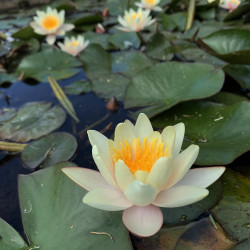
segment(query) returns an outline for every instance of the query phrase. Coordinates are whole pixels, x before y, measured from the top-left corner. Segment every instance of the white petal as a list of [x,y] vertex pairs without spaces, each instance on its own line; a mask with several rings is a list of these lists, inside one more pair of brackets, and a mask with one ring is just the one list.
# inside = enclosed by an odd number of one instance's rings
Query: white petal
[[161,135],[162,137],[162,141],[165,143],[164,148],[168,148],[167,153],[167,157],[172,159],[173,155],[174,148],[175,142],[175,130],[173,126],[169,126],[165,128],[164,129]]
[[85,189],[89,191],[98,188],[112,188],[106,181],[103,177],[100,172],[89,169],[78,167],[68,167],[60,169],[69,177],[69,178],[79,185]]
[[166,184],[171,173],[171,160],[166,157],[162,157],[158,159],[152,168],[146,180],[146,183],[149,184],[154,187],[160,191]]
[[124,143],[125,140],[127,140],[129,144],[135,137],[135,135],[134,130],[129,123],[120,123],[116,126],[114,140],[116,144],[116,148],[120,149],[121,148],[120,143]]
[[130,232],[138,236],[143,237],[148,237],[153,235],[159,231],[163,223],[163,216],[161,211],[158,207],[151,205],[142,207],[134,206],[133,206],[127,209],[123,212],[123,216],[122,219],[124,224]]
[[150,185],[149,184],[145,184],[138,180],[134,180],[134,181],[130,183],[124,191],[124,193],[127,199],[135,205],[140,206],[144,206],[148,205],[153,202],[158,192],[158,190]]
[[191,204],[196,202],[206,197],[209,193],[207,189],[202,188],[194,186],[176,186],[169,189],[163,191],[159,193],[157,197],[153,203],[154,205],[162,207],[169,207],[167,208],[179,207]]
[[71,30],[75,28],[76,27],[72,24],[63,24],[62,27],[62,29],[66,32]]
[[127,200],[122,192],[118,190],[107,189],[101,188],[103,189],[95,189],[89,192],[84,196],[83,201],[85,203],[93,207],[104,210],[109,211],[118,211],[123,210],[132,206],[132,203],[131,203]]
[[104,159],[100,156],[100,152],[96,145],[92,148],[92,152],[93,158],[98,168],[102,175],[105,179],[110,185],[115,187],[118,188],[118,186],[115,180],[115,174],[114,170],[112,171],[110,171],[110,169],[107,165],[103,160]]
[[56,36],[52,34],[50,36],[49,34],[46,38],[46,42],[50,45],[53,45],[54,44],[56,40]]
[[174,124],[175,132],[175,142],[174,149],[173,158],[176,158],[178,156],[179,152],[180,152],[184,137],[185,131],[185,127],[184,123],[179,123],[175,125]]
[[128,167],[126,165],[122,160],[118,160],[115,166],[115,170],[116,180],[118,184],[121,189],[122,190],[123,190],[135,179],[133,175],[130,171]]
[[35,33],[43,35],[47,34],[47,33],[41,26],[34,22],[31,22],[30,25],[34,30]]
[[187,172],[193,164],[195,161],[198,155],[199,150],[199,146],[195,145],[191,145],[186,149],[174,159],[172,161],[172,172],[170,177],[169,180],[164,188],[164,189],[168,188],[172,186],[182,179]]
[[224,173],[225,169],[225,167],[208,167],[206,168],[200,168],[190,169],[186,174],[179,182],[174,185],[174,187],[177,186],[189,185],[203,187],[201,188],[205,188],[209,186],[213,183]]
[[147,116],[143,113],[141,113],[137,119],[135,126],[135,128],[136,136],[141,138],[142,139],[143,139],[148,136],[153,132],[153,129],[150,121]]

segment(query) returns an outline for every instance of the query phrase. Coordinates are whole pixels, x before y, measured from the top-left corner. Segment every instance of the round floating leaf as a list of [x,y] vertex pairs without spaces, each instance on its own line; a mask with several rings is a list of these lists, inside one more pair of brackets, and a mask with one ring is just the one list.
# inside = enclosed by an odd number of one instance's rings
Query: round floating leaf
[[75,165],[68,162],[60,163],[53,167],[38,171],[32,174],[19,176],[19,197],[24,229],[33,247],[38,246],[42,249],[90,249],[101,250],[105,249],[114,250],[132,250],[128,232],[122,223],[121,212],[112,212],[104,211],[90,207],[82,202],[82,197],[86,194],[85,190],[77,185],[66,176],[61,170],[62,167],[69,167]]
[[112,46],[109,44],[108,39],[111,36],[108,34],[100,34],[89,31],[89,32],[84,33],[84,35],[85,39],[91,41],[91,44],[97,44],[104,48],[105,49],[110,49]]
[[124,51],[126,52],[121,52],[113,53],[112,56],[112,72],[115,73],[122,73],[130,77],[138,73],[142,70],[151,66],[152,66],[152,64],[151,60],[146,57],[145,55],[138,51],[129,51],[131,52]]
[[34,32],[33,28],[29,26],[28,26],[26,27],[25,27],[21,29],[13,34],[12,35],[13,38],[21,39],[22,40],[26,40],[34,38],[42,39],[40,38],[44,37]]
[[223,71],[219,69],[215,69],[212,65],[199,63],[166,62],[164,63],[158,64],[141,72],[133,78],[128,87],[125,96],[125,107],[127,108],[145,106],[151,106],[154,110],[147,114],[152,117],[154,115],[167,109],[182,101],[194,99],[201,99],[212,95],[218,92],[222,87],[224,80],[224,75]]
[[4,140],[7,139],[19,142],[26,142],[32,139],[35,139],[45,135],[60,127],[64,122],[66,118],[65,112],[62,108],[58,106],[54,106],[53,108],[49,109],[51,105],[50,103],[41,103],[28,103],[19,110],[16,116],[12,119],[8,121],[4,122],[0,125],[0,138]]
[[136,49],[138,49],[140,45],[140,40],[137,35],[136,32],[124,32],[116,31],[118,32],[109,37],[108,41],[116,47],[122,49],[126,49],[130,47],[132,47]]
[[89,92],[91,89],[90,83],[87,81],[76,81],[71,84],[64,87],[63,89],[66,94],[75,95],[77,95],[83,93]]
[[21,156],[22,160],[27,167],[31,169],[34,169],[41,164],[41,168],[45,168],[54,164],[58,162],[65,161],[69,160],[74,154],[77,148],[77,142],[73,135],[67,133],[57,132],[58,133],[53,133],[43,137],[37,140],[32,142],[26,147]]
[[57,80],[67,78],[72,76],[81,70],[75,67],[82,65],[77,59],[70,55],[64,52],[52,49],[46,49],[42,51],[28,56],[23,59],[17,69],[18,74],[24,73],[24,78],[33,78],[39,81],[47,82],[48,76],[55,78]]
[[229,164],[236,158],[245,152],[249,150],[250,146],[249,135],[250,137],[250,103],[245,101],[244,98],[233,95],[233,94],[222,93],[207,100],[184,103],[177,106],[152,120],[154,125],[155,126],[162,129],[166,126],[175,124],[181,122],[185,124],[186,128],[184,144],[184,149],[191,144],[195,144],[200,146],[200,152],[196,161],[196,164],[201,165],[212,165]]
[[17,113],[16,109],[12,108],[1,108],[0,111],[0,123],[3,122],[7,121],[11,119],[16,116]]
[[88,24],[97,23],[103,22],[102,21],[102,15],[100,14],[91,14],[87,13],[85,14],[81,14],[81,17],[80,18],[73,21],[73,24],[76,26],[80,26]]
[[232,170],[228,169],[227,170],[222,177],[223,189],[223,193],[222,198],[216,207],[213,208],[212,212],[215,218],[223,227],[230,236],[239,241],[244,240],[248,238],[250,234],[250,225],[249,227],[250,215],[249,213],[250,209],[250,198],[249,194],[250,186],[249,176],[247,177],[240,174]]
[[14,75],[10,74],[2,73],[0,75],[0,87],[3,83],[8,82],[13,82],[17,81],[17,79],[18,77]]
[[28,250],[30,249],[22,238],[14,228],[12,227],[6,222],[0,218],[0,249],[5,250],[20,250],[20,249],[24,250]]
[[210,53],[224,60],[232,63],[245,64],[250,64],[250,56],[249,58],[250,50],[250,33],[248,30],[232,29],[227,29],[225,30],[221,30],[213,33],[206,37],[202,39],[198,39],[198,42],[210,51]]

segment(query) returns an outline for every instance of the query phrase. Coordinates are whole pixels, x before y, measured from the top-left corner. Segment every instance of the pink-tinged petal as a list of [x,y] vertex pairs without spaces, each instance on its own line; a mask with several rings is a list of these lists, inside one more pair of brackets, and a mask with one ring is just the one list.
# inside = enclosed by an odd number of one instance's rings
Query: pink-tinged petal
[[50,36],[49,34],[46,38],[46,42],[50,45],[53,45],[54,44],[56,40],[56,36],[52,34]]
[[161,210],[157,207],[153,205],[152,205],[141,207],[137,206],[133,206],[127,209],[123,212],[123,216],[122,219],[124,224],[130,232],[137,236],[144,237],[148,237],[153,235],[157,233],[160,229],[163,223],[163,216]]
[[174,148],[175,142],[175,130],[173,126],[169,126],[165,128],[164,129],[161,136],[162,136],[162,140],[164,143],[164,148],[168,148],[167,153],[167,157],[172,159],[173,157]]
[[67,175],[67,176],[77,184],[89,191],[99,188],[111,188],[113,187],[109,185],[103,177],[100,172],[85,168],[77,167],[68,167],[60,169]]
[[175,132],[175,142],[174,149],[173,158],[175,158],[179,155],[182,145],[184,137],[185,131],[185,127],[184,123],[179,123],[175,125],[174,124]]
[[140,113],[137,119],[135,126],[136,137],[141,137],[139,138],[143,139],[148,136],[153,132],[153,129],[150,121],[147,116],[143,113]]
[[189,185],[196,186],[203,188],[206,188],[216,181],[224,172],[225,171],[225,167],[210,167],[206,168],[200,168],[190,169],[186,174],[179,182],[174,185],[174,187],[177,186]]
[[135,180],[129,184],[124,191],[124,193],[127,199],[132,203],[137,206],[146,206],[152,203],[154,199],[155,199],[158,192],[158,190],[152,186],[148,184],[145,184],[138,180]]
[[166,189],[172,186],[181,180],[193,164],[195,161],[198,155],[199,150],[199,146],[195,145],[190,145],[190,146],[179,154],[176,158],[172,160],[172,172],[170,177],[166,185],[163,189]]
[[76,27],[72,24],[63,24],[62,27],[62,29],[66,32],[71,30],[75,28]]
[[119,123],[116,128],[115,131],[114,139],[116,146],[117,149],[120,149],[121,147],[120,143],[123,143],[124,145],[125,139],[129,144],[135,137],[134,128],[128,123]]
[[102,189],[95,189],[89,192],[84,196],[83,201],[85,203],[91,206],[102,210],[111,211],[118,211],[126,209],[132,206],[132,203],[127,200],[122,192],[118,190],[101,188]]
[[168,180],[171,173],[172,168],[171,167],[171,160],[166,157],[162,157],[158,159],[152,168],[146,179],[146,183],[149,184],[154,187],[160,191],[166,184]]
[[118,160],[115,166],[115,170],[116,180],[118,184],[121,189],[122,190],[123,190],[135,179],[134,176],[126,165],[122,160]]
[[196,202],[206,197],[209,193],[207,189],[202,188],[195,186],[176,186],[169,189],[160,192],[153,203],[154,205],[162,207],[169,207],[167,208],[179,207],[191,204]]
[[109,167],[105,163],[103,159],[104,158],[100,156],[100,152],[97,146],[95,144],[92,149],[92,154],[94,161],[102,175],[109,184],[114,187],[118,188],[118,186],[115,180],[115,174],[114,170],[112,171],[110,171]]

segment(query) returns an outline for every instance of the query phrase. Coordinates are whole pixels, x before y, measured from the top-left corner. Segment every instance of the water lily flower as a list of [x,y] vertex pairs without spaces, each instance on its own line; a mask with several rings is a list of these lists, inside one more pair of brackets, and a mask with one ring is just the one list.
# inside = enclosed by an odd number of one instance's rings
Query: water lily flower
[[89,140],[92,146],[92,152],[94,160],[100,172],[84,168],[77,167],[63,168],[62,171],[71,179],[82,187],[89,191],[83,198],[83,202],[93,207],[104,210],[113,211],[124,210],[122,218],[124,225],[134,234],[143,237],[147,237],[156,233],[161,227],[163,223],[163,215],[159,207],[164,207],[168,208],[179,207],[191,204],[200,200],[207,196],[209,192],[206,188],[221,176],[225,169],[224,167],[215,167],[190,169],[198,154],[199,148],[197,145],[191,145],[186,149],[180,153],[182,143],[184,136],[184,124],[180,123],[174,126],[169,126],[164,129],[162,133],[153,130],[151,123],[145,114],[140,114],[134,126],[128,119],[123,123],[118,124],[115,130],[115,135],[114,140],[110,140],[100,133],[93,130],[88,131]]
[[64,43],[59,42],[57,43],[61,50],[66,52],[72,55],[72,56],[76,56],[88,46],[89,42],[89,41],[84,39],[84,37],[79,35],[78,37],[74,37],[74,36],[70,38],[66,37],[64,41]]
[[139,7],[137,11],[135,11],[132,9],[128,10],[130,11],[125,10],[124,15],[124,17],[118,16],[118,22],[124,27],[117,27],[117,29],[127,32],[129,32],[133,31],[137,32],[141,30],[155,22],[155,19],[152,19],[151,15],[150,17],[150,10],[143,10],[140,8]]
[[58,13],[59,12],[55,9],[50,8],[52,7],[48,7],[46,12],[42,11],[38,11],[36,12],[37,16],[33,17],[34,21],[30,23],[30,25],[34,30],[35,33],[43,35],[47,35],[46,40],[48,44],[53,45],[55,42],[57,34],[58,35],[63,36],[68,31],[72,30],[75,26],[72,24],[64,24],[65,16],[65,12],[66,11],[62,10]]
[[[231,12],[239,6],[241,2],[240,0],[220,0],[219,6],[225,9],[226,9],[230,10],[228,11]],[[216,0],[207,0],[209,3],[214,1]]]
[[161,11],[162,9],[161,7],[157,6],[159,4],[160,0],[141,0],[140,4],[139,2],[135,3],[135,5],[141,8],[145,8],[145,9],[157,11]]

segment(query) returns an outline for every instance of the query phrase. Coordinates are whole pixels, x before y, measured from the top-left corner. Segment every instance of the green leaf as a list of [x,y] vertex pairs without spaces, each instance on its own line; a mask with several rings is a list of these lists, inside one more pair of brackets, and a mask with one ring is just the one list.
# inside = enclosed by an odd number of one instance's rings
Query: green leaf
[[219,31],[213,33],[208,36],[201,39],[198,39],[198,43],[203,46],[212,54],[222,59],[231,63],[242,64],[250,64],[250,56],[249,58],[250,50],[250,34],[248,30],[232,29],[228,29]]
[[224,19],[224,21],[228,21],[238,18],[242,18],[242,16],[246,13],[248,13],[250,9],[250,3],[248,2],[241,2],[239,6],[233,11],[227,15],[226,16]]
[[85,13],[87,14],[82,14],[81,17],[73,21],[73,23],[75,26],[79,26],[89,24],[102,22],[102,15],[100,14],[93,14]]
[[22,40],[26,40],[34,38],[40,39],[44,36],[42,36],[34,32],[33,28],[29,26],[25,27],[21,29],[13,34],[12,35],[13,38],[16,38]]
[[113,53],[112,56],[112,72],[115,73],[121,73],[125,75],[126,76],[131,77],[135,75],[144,69],[149,67],[153,65],[152,64],[151,60],[147,58],[144,54],[138,51],[132,51],[126,52],[128,51],[123,51],[121,52]]
[[178,13],[170,14],[164,14],[161,16],[163,25],[167,30],[172,31],[177,28],[178,30],[183,31],[184,31],[185,27],[186,17],[186,13],[182,12],[176,12]]
[[33,78],[37,80],[42,82],[46,82],[49,75],[57,80],[64,79],[70,77],[74,75],[80,71],[80,69],[75,67],[77,67],[81,65],[77,59],[70,55],[64,52],[53,49],[46,49],[42,51],[28,56],[23,59],[17,69],[17,71],[20,75],[24,71],[24,78]]
[[77,142],[73,135],[67,133],[57,132],[58,133],[53,133],[43,137],[30,143],[23,151],[21,155],[21,158],[24,164],[29,168],[33,170],[38,166],[42,164],[41,168],[45,168],[53,165],[56,163],[69,160],[74,154],[77,148]]
[[248,124],[250,123],[250,103],[245,101],[245,99],[229,93],[221,93],[209,99],[184,103],[177,106],[157,117],[152,121],[154,126],[162,129],[166,126],[175,124],[181,122],[185,123],[186,130],[183,148],[185,148],[191,144],[199,145],[200,149],[200,152],[196,161],[196,164],[201,165],[218,165],[229,164],[236,158],[245,152],[249,150],[250,146],[249,138],[250,134],[250,129]]
[[84,35],[85,39],[90,41],[92,45],[93,44],[97,44],[100,45],[103,49],[107,49],[106,50],[111,48],[112,46],[110,45],[108,40],[110,36],[109,34],[100,34],[91,31],[84,33]]
[[134,107],[149,106],[152,108],[152,112],[147,113],[151,117],[162,111],[166,110],[180,102],[187,100],[204,98],[212,95],[218,92],[223,85],[224,77],[223,71],[219,69],[216,70],[212,65],[199,63],[166,62],[167,63],[161,63],[144,70],[134,77],[128,86],[125,96],[125,107],[128,108]]
[[17,113],[16,109],[12,108],[1,108],[0,111],[0,123],[7,121],[15,117]]
[[234,250],[249,250],[250,246],[250,240],[246,240],[240,243],[231,249]]
[[[32,174],[19,176],[19,197],[23,223],[25,232],[32,246],[38,246],[42,249],[90,249],[101,250],[105,249],[114,250],[132,250],[128,232],[123,225],[120,212],[109,212],[96,209],[82,203],[82,197],[86,194],[85,190],[74,183],[65,175],[61,171],[61,167],[69,167],[75,165],[68,162],[60,163],[53,167],[38,171]],[[105,232],[108,234],[95,234],[90,232]],[[113,240],[109,237],[112,236]]]
[[6,222],[0,218],[0,249],[3,250],[21,250],[19,249],[25,250],[29,250],[29,248],[25,242],[15,229],[12,227]]
[[83,93],[89,92],[91,90],[90,83],[87,81],[78,81],[71,83],[72,84],[66,86],[63,88],[65,93],[68,94],[73,95],[77,95]]
[[8,121],[4,122],[0,124],[0,138],[4,140],[8,139],[19,142],[26,142],[32,139],[35,139],[47,134],[60,127],[64,122],[66,118],[66,114],[62,108],[58,106],[54,106],[53,108],[49,109],[51,105],[50,103],[35,102],[31,103],[27,103],[21,108],[19,110],[16,116],[12,119]]
[[223,193],[222,198],[216,207],[213,208],[212,212],[215,218],[223,227],[230,236],[239,241],[243,240],[248,239],[250,233],[250,229],[249,225],[250,217],[249,210],[250,212],[250,198],[249,193],[250,185],[249,176],[244,176],[232,170],[228,169],[222,176],[223,189]]
[[17,79],[18,77],[12,74],[1,73],[0,76],[0,86],[4,83],[9,82],[11,83],[17,81]]

